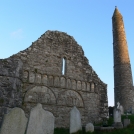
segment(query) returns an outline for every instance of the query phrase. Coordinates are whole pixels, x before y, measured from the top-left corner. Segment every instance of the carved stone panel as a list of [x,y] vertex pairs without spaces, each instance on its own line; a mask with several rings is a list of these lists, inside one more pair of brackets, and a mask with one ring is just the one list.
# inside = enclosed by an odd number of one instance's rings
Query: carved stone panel
[[77,90],[81,90],[81,81],[77,81]]
[[56,104],[56,99],[54,93],[48,88],[44,86],[35,86],[35,87],[27,91],[24,98],[24,102],[30,102],[37,103],[52,104]]
[[54,85],[55,87],[59,87],[60,83],[59,77],[55,77],[54,80]]
[[71,89],[71,80],[69,79],[67,79],[67,88],[70,89]]
[[60,80],[61,86],[61,88],[65,88],[65,78],[63,77],[61,77],[61,82]]
[[86,83],[84,82],[82,82],[82,90],[85,91],[86,91]]
[[53,76],[48,76],[48,84],[49,86],[53,86]]
[[47,85],[47,78],[48,80],[47,75],[43,75],[42,78],[42,83],[45,85]]
[[87,83],[87,91],[90,91],[90,83]]
[[76,89],[76,81],[74,80],[72,80],[72,89]]
[[58,97],[58,105],[72,106],[83,107],[84,106],[83,101],[81,97],[76,91],[68,90],[67,91],[60,93]]
[[35,81],[35,73],[34,72],[30,72],[29,77],[29,83],[34,83]]
[[39,84],[41,83],[41,74],[36,74],[36,81],[35,82]]

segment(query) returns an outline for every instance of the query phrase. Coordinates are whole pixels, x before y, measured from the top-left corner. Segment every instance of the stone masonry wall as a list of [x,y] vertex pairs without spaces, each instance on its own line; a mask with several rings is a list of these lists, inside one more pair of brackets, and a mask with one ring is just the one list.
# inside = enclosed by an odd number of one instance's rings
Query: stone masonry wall
[[[103,117],[107,117],[108,112],[107,89],[107,84],[103,83],[89,64],[88,60],[85,56],[81,46],[77,44],[73,37],[66,34],[67,33],[56,31],[48,31],[40,37],[37,41],[33,42],[31,46],[25,50],[20,52],[15,55],[11,56],[11,58],[16,59],[20,59],[23,64],[22,91],[22,100],[23,98],[22,107],[28,117],[30,111],[32,107],[36,105],[38,102],[42,104],[44,109],[49,111],[53,113],[56,118],[55,123],[57,127],[69,127],[69,113],[74,105],[79,109],[82,116],[82,121],[83,125],[89,122],[100,121]],[[63,66],[63,58],[65,62],[65,66]],[[65,71],[64,75],[62,72]]]
[[22,67],[23,65],[21,61],[22,60],[9,58],[7,59],[1,59],[0,62],[0,125],[2,120],[3,115],[7,113],[11,108],[16,107],[21,107],[22,103],[22,90],[21,86],[22,82]]

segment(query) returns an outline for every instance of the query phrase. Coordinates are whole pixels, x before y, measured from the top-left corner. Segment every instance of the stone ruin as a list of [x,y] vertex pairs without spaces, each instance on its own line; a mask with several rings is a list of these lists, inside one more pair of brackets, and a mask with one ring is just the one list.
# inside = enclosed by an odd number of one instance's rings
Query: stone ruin
[[55,127],[69,127],[69,115],[72,108],[76,106],[80,112],[82,120],[82,125],[85,125],[90,122],[98,122],[107,117],[108,113],[107,87],[107,85],[101,81],[96,73],[89,64],[88,59],[84,56],[84,52],[81,46],[77,44],[73,37],[63,32],[55,31],[46,31],[37,41],[33,42],[31,46],[25,50],[18,53],[8,58],[4,59],[0,59],[0,121],[4,120],[3,119],[3,115],[9,112],[13,107],[19,107],[23,109],[27,117],[29,117],[31,109],[37,105],[37,103],[41,103],[44,110],[51,112],[55,118]]

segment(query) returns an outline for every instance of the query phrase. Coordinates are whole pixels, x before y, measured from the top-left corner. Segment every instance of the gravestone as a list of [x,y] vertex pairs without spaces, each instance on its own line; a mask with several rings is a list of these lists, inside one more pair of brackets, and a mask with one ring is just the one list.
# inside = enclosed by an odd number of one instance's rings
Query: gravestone
[[114,127],[117,128],[123,128],[123,125],[121,121],[121,115],[120,104],[121,103],[117,102],[117,108],[114,109]]
[[88,123],[85,128],[86,130],[86,132],[94,132],[94,125],[92,123]]
[[130,123],[130,119],[124,119],[123,121],[124,127],[127,127]]
[[114,122],[121,122],[121,113],[120,109],[116,109],[115,107],[114,112]]
[[24,111],[20,108],[13,108],[9,113],[4,115],[4,119],[1,127],[0,134],[24,134],[25,132],[26,127],[27,123],[27,118],[25,116]]
[[70,112],[70,134],[74,133],[80,130],[82,130],[81,121],[81,116],[79,110],[74,106]]
[[38,103],[36,107],[35,107],[31,110],[28,124],[26,134],[53,134],[54,132],[54,121],[55,119],[52,113],[44,110],[42,107],[42,105]]

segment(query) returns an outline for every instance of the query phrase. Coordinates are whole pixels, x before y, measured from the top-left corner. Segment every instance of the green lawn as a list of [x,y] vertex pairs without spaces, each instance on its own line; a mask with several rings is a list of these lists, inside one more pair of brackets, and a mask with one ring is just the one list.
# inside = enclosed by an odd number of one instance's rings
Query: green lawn
[[[108,131],[99,131],[99,130],[92,133],[85,133],[84,129],[83,131],[80,131],[74,134],[134,134],[134,115],[128,115],[128,117],[131,121],[131,123],[127,128],[119,129],[115,129],[110,132]],[[54,130],[54,134],[69,134],[69,129],[61,128],[57,128]],[[113,123],[113,118],[109,118],[108,123],[108,125],[112,125]],[[125,117],[126,119],[126,117],[124,114],[122,117],[122,122]]]

